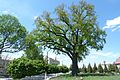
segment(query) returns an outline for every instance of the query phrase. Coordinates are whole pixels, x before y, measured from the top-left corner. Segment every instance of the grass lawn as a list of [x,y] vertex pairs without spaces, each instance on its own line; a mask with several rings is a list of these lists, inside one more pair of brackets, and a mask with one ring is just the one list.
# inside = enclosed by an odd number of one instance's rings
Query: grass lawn
[[[120,76],[89,76],[87,77],[83,77],[83,80],[120,80]],[[80,77],[76,77],[66,76],[59,76],[59,77],[51,79],[49,80],[81,80]]]

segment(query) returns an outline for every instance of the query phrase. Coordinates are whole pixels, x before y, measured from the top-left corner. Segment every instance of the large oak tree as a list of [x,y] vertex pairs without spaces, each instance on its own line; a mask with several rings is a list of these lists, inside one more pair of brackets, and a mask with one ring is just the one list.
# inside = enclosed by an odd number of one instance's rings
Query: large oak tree
[[24,26],[21,25],[17,18],[11,15],[7,14],[2,14],[4,15],[0,15],[0,54],[2,54],[2,52],[7,52],[11,53],[20,51],[20,50],[24,49],[24,40],[26,36],[27,32]]
[[73,4],[67,8],[63,5],[59,6],[55,9],[56,14],[52,17],[51,17],[50,13],[46,12],[40,17],[36,18],[35,23],[37,27],[34,31],[33,31],[36,38],[39,43],[44,46],[54,50],[57,51],[59,52],[57,53],[62,53],[68,55],[72,61],[72,75],[75,76],[77,75],[78,69],[78,61],[82,60],[88,53],[90,49],[93,49],[100,50],[103,48],[105,41],[106,35],[105,31],[101,30],[98,25],[96,19],[97,19],[96,16],[94,9],[94,6],[85,2],[86,1],[81,0],[77,5]]

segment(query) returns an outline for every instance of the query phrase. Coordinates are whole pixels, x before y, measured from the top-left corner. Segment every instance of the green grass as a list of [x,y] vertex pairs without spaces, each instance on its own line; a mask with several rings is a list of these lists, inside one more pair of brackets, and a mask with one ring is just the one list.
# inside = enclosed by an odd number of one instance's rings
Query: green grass
[[[85,76],[87,77],[83,77],[83,80],[120,80],[120,76],[87,76],[89,77]],[[49,80],[81,80],[80,77],[76,77],[68,76],[59,76],[59,77],[51,79]]]

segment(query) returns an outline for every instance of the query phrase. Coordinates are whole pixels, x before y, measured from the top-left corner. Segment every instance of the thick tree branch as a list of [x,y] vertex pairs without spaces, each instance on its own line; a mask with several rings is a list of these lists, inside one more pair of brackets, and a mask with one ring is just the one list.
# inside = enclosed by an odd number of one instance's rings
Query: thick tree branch
[[49,48],[60,51],[67,54],[71,59],[73,58],[71,54],[68,52],[62,49],[56,47],[52,47],[54,48],[48,46],[48,48]]

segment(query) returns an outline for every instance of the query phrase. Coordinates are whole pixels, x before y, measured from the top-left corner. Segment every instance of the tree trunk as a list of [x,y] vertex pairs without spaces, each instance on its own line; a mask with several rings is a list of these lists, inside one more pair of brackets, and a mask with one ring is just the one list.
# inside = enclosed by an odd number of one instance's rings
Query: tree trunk
[[78,65],[77,56],[74,56],[72,60],[72,76],[77,76],[78,74],[77,75],[78,71]]

